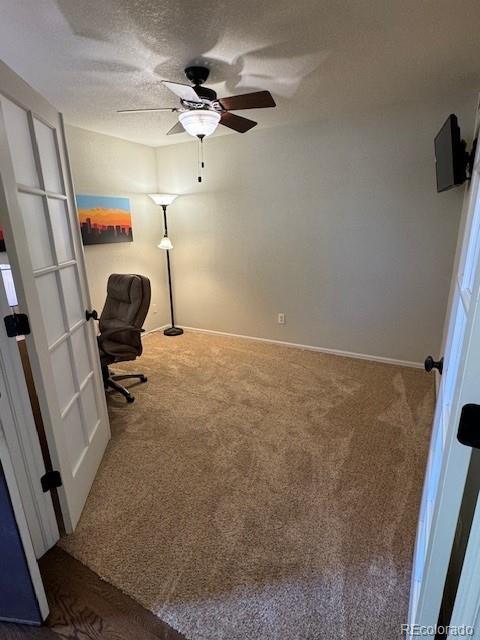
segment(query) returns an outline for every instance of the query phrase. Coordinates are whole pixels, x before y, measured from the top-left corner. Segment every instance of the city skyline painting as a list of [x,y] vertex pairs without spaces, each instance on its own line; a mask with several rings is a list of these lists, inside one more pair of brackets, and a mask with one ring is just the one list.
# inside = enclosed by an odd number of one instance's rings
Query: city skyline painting
[[125,242],[132,242],[133,240],[130,200],[126,197],[114,196],[76,195],[76,201],[80,224],[83,245]]

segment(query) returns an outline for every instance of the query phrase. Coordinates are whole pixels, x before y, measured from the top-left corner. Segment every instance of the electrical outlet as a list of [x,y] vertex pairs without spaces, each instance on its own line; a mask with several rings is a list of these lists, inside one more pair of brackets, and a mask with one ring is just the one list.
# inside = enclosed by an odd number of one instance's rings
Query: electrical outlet
[[157,305],[155,302],[153,305],[152,303],[152,308],[153,314],[157,314]]
[[278,313],[278,317],[277,318],[278,324],[284,325],[286,321],[285,318],[285,314],[283,313]]

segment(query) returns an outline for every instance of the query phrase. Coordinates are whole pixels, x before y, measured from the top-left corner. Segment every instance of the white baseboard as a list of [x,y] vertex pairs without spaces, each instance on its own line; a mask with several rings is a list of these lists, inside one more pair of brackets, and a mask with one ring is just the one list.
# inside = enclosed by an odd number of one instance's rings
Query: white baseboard
[[160,326],[150,330],[143,332],[141,338],[145,337],[149,335],[163,330],[170,326],[169,324],[165,324],[165,325]]
[[[409,361],[352,352],[289,342],[258,337],[199,328],[186,326],[183,325],[180,327],[187,331],[231,337],[240,338],[283,346],[293,348],[318,352],[339,356],[366,360],[383,363],[416,368],[423,368],[423,363]],[[169,325],[166,325],[145,333],[146,335],[161,331]]]

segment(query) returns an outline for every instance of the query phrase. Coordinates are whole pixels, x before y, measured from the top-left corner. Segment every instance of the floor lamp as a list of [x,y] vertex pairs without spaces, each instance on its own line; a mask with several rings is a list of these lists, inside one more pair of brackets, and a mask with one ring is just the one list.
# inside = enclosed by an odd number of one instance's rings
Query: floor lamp
[[167,207],[179,196],[172,194],[149,194],[151,198],[157,205],[161,206],[163,211],[164,231],[164,235],[158,247],[161,249],[165,250],[168,276],[169,292],[171,319],[171,326],[164,330],[164,335],[169,336],[177,336],[183,334],[183,329],[175,326],[171,274],[171,269],[169,251],[173,249],[173,245],[168,236],[167,215]]

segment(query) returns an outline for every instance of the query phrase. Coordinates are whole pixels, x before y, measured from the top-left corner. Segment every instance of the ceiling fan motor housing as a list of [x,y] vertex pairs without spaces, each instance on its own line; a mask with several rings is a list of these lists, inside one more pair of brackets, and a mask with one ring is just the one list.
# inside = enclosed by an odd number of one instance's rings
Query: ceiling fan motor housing
[[208,68],[201,66],[190,66],[186,67],[184,71],[187,79],[195,85],[201,85],[205,83],[208,78],[210,72]]

